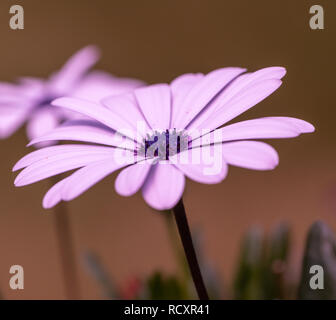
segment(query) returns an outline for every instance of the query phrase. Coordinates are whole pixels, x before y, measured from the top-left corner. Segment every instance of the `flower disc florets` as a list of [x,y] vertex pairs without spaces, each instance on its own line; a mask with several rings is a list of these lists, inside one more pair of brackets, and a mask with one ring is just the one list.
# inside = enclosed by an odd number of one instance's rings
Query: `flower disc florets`
[[175,129],[168,130],[160,132],[155,130],[153,134],[147,134],[137,151],[137,155],[148,158],[152,158],[157,157],[161,160],[168,160],[168,158],[188,149],[189,143],[189,138],[185,131],[178,131]]

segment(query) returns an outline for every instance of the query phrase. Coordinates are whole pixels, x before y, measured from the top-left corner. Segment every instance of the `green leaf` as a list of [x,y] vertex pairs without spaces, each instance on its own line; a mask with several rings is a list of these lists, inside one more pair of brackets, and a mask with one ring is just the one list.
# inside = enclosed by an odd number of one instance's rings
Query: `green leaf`
[[263,279],[262,277],[263,285],[264,299],[282,299],[286,298],[287,292],[287,286],[285,282],[284,275],[287,269],[287,262],[290,240],[290,231],[288,225],[284,223],[281,223],[273,230],[267,243],[267,253],[263,273]]
[[254,227],[249,230],[245,236],[241,249],[241,254],[239,259],[238,268],[235,278],[234,285],[234,299],[261,299],[263,295],[262,290],[261,283],[264,249],[264,238],[262,230],[258,227]]
[[[305,253],[303,261],[301,280],[299,287],[298,296],[299,299],[312,299],[317,300],[336,299],[336,241],[335,236],[329,227],[323,221],[318,221],[313,224],[309,231],[307,239]],[[310,273],[311,267],[317,265],[323,267],[324,281],[324,289],[312,289],[309,282],[314,275],[314,273]]]
[[175,299],[179,300],[188,298],[185,294],[186,291],[181,282],[176,277],[172,276],[164,276],[161,272],[156,272],[147,280],[146,290],[148,293],[148,298],[156,300],[164,300]]
[[290,234],[288,224],[279,224],[272,232],[269,238],[264,235],[263,231],[259,228],[254,227],[247,232],[242,245],[238,268],[234,283],[234,299],[284,299],[287,291],[283,276],[286,269],[289,246],[289,238]]

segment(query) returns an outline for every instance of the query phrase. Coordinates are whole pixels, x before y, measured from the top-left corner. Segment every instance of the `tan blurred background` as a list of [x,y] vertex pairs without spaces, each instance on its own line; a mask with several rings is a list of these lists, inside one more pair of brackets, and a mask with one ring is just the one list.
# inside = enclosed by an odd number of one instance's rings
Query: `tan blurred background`
[[[263,67],[280,65],[287,67],[288,73],[280,90],[238,119],[246,119],[260,116],[283,115],[299,117],[311,122],[317,127],[316,133],[303,136],[293,140],[271,141],[280,153],[280,165],[275,171],[260,172],[231,168],[227,179],[219,185],[209,186],[188,182],[184,198],[191,225],[202,230],[207,258],[221,273],[224,284],[230,284],[237,257],[240,239],[249,226],[258,224],[269,231],[278,221],[289,221],[293,230],[292,271],[298,273],[307,226],[320,217],[336,228],[336,183],[335,112],[336,2],[329,0],[284,0],[280,1],[258,0],[186,0],[182,1],[132,0],[115,1],[111,0],[29,0],[25,1],[0,0],[0,81],[11,81],[20,75],[46,76],[61,65],[75,51],[88,44],[97,44],[102,50],[103,56],[97,67],[121,76],[140,78],[150,83],[167,82],[184,72],[206,72],[224,66],[242,66],[253,70]],[[63,299],[64,292],[52,210],[43,210],[41,200],[48,187],[47,181],[22,188],[14,188],[11,170],[14,163],[27,152],[25,132],[22,130],[9,139],[1,141],[0,176],[0,289],[6,299]],[[78,264],[84,251],[89,248],[98,254],[118,284],[123,285],[128,278],[134,275],[147,275],[157,268],[173,273],[177,268],[163,217],[147,207],[139,194],[130,198],[117,197],[113,185],[115,175],[106,179],[79,198],[69,204]],[[15,32],[9,28],[9,7],[14,4],[22,4],[25,11],[25,30]],[[80,266],[81,297],[95,299],[101,297],[99,287]],[[23,265],[25,273],[25,289],[20,291],[9,290],[9,267],[14,264]],[[309,27],[309,7],[315,4],[323,5],[325,12],[325,29],[313,31]]]

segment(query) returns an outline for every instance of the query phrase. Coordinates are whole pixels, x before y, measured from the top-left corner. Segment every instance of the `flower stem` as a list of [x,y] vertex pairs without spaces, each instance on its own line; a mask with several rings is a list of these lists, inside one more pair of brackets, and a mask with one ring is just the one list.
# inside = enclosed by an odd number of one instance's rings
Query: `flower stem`
[[[57,237],[61,261],[63,275],[65,288],[66,292],[66,298],[72,300],[79,299],[79,285],[77,275],[76,265],[74,257],[74,248],[71,234],[70,223],[68,216],[68,212],[67,208],[66,203],[62,202],[55,207],[54,217],[55,215],[55,226]],[[53,184],[56,182],[52,179]]]
[[209,300],[208,294],[203,280],[198,262],[192,240],[191,233],[189,227],[187,218],[182,198],[178,203],[173,209],[174,214],[176,222],[185,253],[194,284],[200,300]]

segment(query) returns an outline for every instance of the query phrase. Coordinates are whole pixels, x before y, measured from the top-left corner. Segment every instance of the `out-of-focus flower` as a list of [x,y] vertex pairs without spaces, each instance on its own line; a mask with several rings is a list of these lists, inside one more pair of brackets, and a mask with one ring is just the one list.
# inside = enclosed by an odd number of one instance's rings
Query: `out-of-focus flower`
[[76,113],[70,112],[54,107],[49,103],[56,98],[67,95],[98,102],[102,98],[107,95],[120,94],[143,84],[137,80],[118,78],[104,72],[96,71],[88,72],[92,66],[96,63],[99,58],[99,52],[97,48],[93,46],[87,46],[72,56],[60,70],[53,74],[48,79],[30,78],[20,78],[17,84],[4,83],[0,83],[0,138],[5,138],[11,135],[25,123],[27,123],[27,134],[29,139],[33,139],[55,128],[58,124],[67,119],[77,117]]
[[[186,74],[177,78],[170,84],[158,84],[137,89],[133,92],[103,99],[101,105],[75,98],[66,97],[55,100],[52,104],[69,110],[78,112],[97,121],[101,125],[93,125],[89,122],[74,122],[59,128],[44,136],[33,140],[31,144],[53,140],[67,140],[101,144],[106,146],[84,145],[66,145],[50,147],[28,154],[15,165],[14,170],[25,168],[16,178],[15,186],[23,186],[71,170],[81,168],[59,182],[48,191],[43,202],[44,208],[50,208],[62,200],[68,201],[74,199],[102,179],[118,169],[125,167],[118,176],[115,183],[116,190],[120,195],[129,196],[141,189],[145,201],[153,208],[163,210],[173,208],[182,196],[185,184],[185,176],[198,182],[209,184],[219,183],[226,177],[228,164],[256,170],[272,170],[278,165],[278,154],[269,144],[250,140],[254,139],[285,138],[296,137],[302,133],[313,132],[315,127],[303,120],[287,117],[270,117],[238,122],[217,129],[264,99],[279,88],[286,69],[279,67],[270,67],[251,73],[244,73],[246,69],[236,68],[225,68],[216,70],[206,75],[200,74]],[[127,137],[121,144],[120,136],[116,131]],[[213,155],[214,162],[209,164],[209,155]],[[202,153],[201,157],[194,159],[196,152]],[[211,172],[214,166],[216,170]]]

